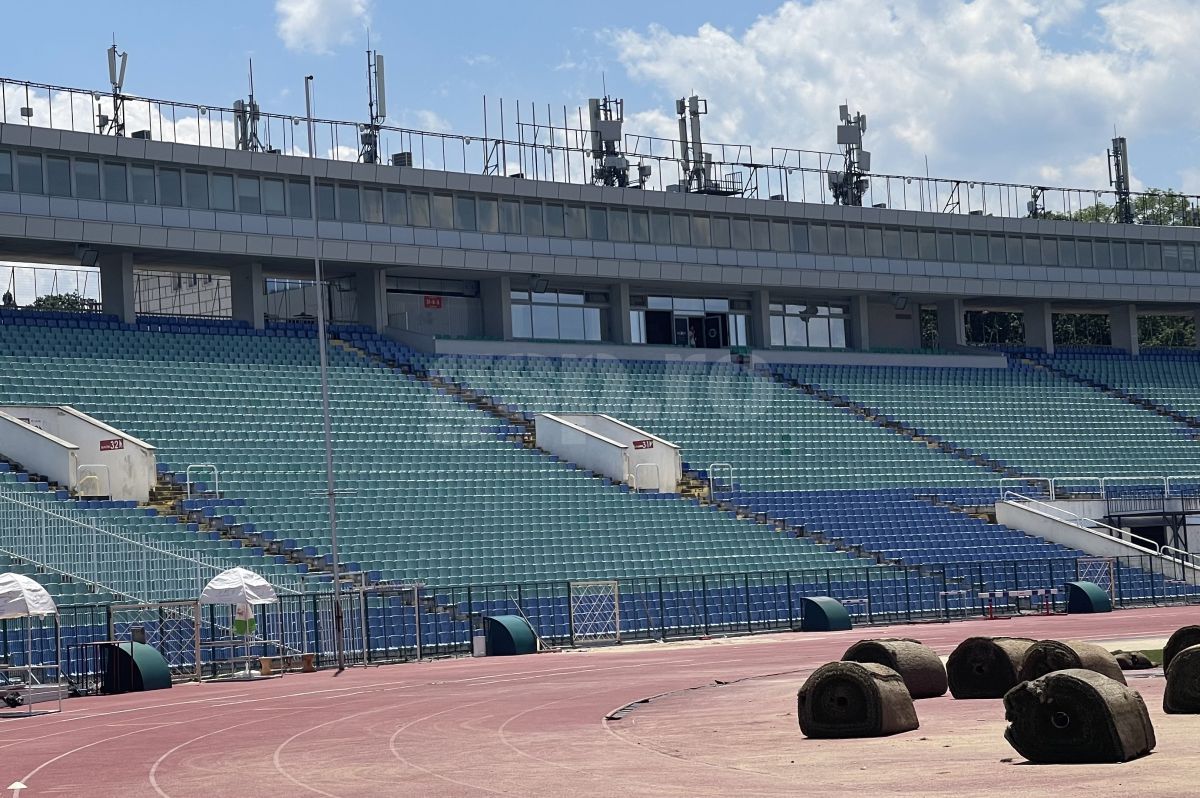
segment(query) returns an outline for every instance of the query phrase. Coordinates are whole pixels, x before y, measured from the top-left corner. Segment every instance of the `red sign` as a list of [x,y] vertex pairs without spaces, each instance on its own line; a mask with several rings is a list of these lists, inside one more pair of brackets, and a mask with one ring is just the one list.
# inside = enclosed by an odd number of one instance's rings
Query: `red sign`
[[123,450],[124,446],[124,442],[123,439],[108,439],[99,441],[99,447],[100,451],[108,451]]
[[443,298],[440,296],[425,295],[423,298],[424,302],[424,309],[442,309],[443,305]]
[[634,449],[652,449],[654,446],[654,441],[650,439],[646,439],[644,440],[637,440],[633,441],[633,445]]

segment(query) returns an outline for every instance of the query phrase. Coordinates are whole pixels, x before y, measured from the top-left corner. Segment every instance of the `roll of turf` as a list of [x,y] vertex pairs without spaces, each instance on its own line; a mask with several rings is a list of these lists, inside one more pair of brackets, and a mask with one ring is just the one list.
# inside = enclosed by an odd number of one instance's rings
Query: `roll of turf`
[[849,738],[885,736],[918,729],[919,725],[912,699],[900,674],[886,666],[873,663],[830,662],[813,672],[798,692],[797,704],[799,725],[805,736],[811,738]]
[[1035,641],[1031,639],[999,637],[971,637],[959,644],[950,656],[946,666],[949,690],[955,699],[976,699],[1001,698],[1020,681],[1019,676],[1026,652]]
[[1200,625],[1188,625],[1178,629],[1172,634],[1163,650],[1163,670],[1167,671],[1174,656],[1183,650],[1194,645],[1200,644]]
[[1118,664],[1122,670],[1141,670],[1153,668],[1154,664],[1146,655],[1141,652],[1114,651],[1113,654]]
[[1145,704],[1138,693],[1100,673],[1083,669],[1069,669],[1054,672],[1014,687],[1004,698],[1008,726],[1004,736],[1016,751],[1030,761],[1040,763],[1113,763],[1129,761],[1149,753],[1157,743]]
[[1027,651],[1019,675],[1020,681],[1030,681],[1052,672],[1071,669],[1083,669],[1100,673],[1122,684],[1126,684],[1126,680],[1120,667],[1112,653],[1098,645],[1076,641],[1041,640],[1034,643]]
[[1183,649],[1176,653],[1166,671],[1167,682],[1163,700],[1163,710],[1169,714],[1200,714],[1200,644]]
[[913,699],[931,698],[943,695],[947,689],[947,676],[945,667],[936,653],[919,641],[908,639],[877,639],[860,641],[852,646],[844,653],[842,660],[863,663],[874,663],[884,665],[899,673]]

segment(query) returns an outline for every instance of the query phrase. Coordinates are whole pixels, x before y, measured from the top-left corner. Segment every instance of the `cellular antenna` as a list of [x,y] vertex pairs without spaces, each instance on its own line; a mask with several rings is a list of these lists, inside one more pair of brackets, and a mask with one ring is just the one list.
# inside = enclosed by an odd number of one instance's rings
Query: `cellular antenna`
[[369,122],[361,127],[361,132],[359,160],[364,163],[380,163],[379,138],[380,128],[387,115],[385,84],[384,55],[370,49],[368,44],[367,57],[367,77]]
[[264,149],[258,134],[258,128],[260,120],[260,110],[254,95],[253,64],[251,59],[249,63],[249,94],[246,100],[238,99],[233,102],[236,145],[237,150],[250,151],[260,151]]
[[829,173],[828,183],[837,204],[852,206],[861,206],[870,181],[866,177],[871,167],[871,154],[861,148],[867,125],[866,115],[858,111],[851,117],[848,103],[839,107],[840,122],[837,129],[837,143],[843,147],[844,163],[842,172]]
[[102,134],[110,134],[123,137],[125,133],[124,101],[123,90],[128,56],[127,52],[119,52],[114,37],[114,43],[107,51],[109,78],[112,89],[112,116],[104,114],[99,102],[100,97],[96,94],[97,106],[97,129]]
[[1110,185],[1114,188],[1116,199],[1116,219],[1119,223],[1130,224],[1134,223],[1134,214],[1131,199],[1131,182],[1127,141],[1125,137],[1115,136],[1112,140],[1112,149],[1107,152]]
[[[623,100],[605,95],[603,99],[591,98],[588,102],[590,145],[593,161],[592,178],[594,184],[619,187],[630,187],[630,165],[622,150]],[[651,166],[638,164],[635,187],[642,188],[651,173]]]

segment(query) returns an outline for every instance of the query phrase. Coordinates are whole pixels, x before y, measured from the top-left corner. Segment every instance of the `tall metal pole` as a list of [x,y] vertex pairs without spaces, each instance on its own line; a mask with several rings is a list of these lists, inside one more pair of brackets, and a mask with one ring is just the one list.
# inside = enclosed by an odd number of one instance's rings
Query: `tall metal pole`
[[[313,224],[313,255],[318,346],[319,352],[327,499],[329,520],[333,586],[333,607],[335,657],[339,674],[345,669],[345,658],[341,601],[340,566],[340,555],[337,534],[336,493],[334,472],[326,332],[324,279],[320,254],[319,219],[315,173],[315,168],[310,175],[310,200]],[[310,160],[316,160],[315,130],[312,109],[312,95],[313,75],[305,77],[305,95]]]

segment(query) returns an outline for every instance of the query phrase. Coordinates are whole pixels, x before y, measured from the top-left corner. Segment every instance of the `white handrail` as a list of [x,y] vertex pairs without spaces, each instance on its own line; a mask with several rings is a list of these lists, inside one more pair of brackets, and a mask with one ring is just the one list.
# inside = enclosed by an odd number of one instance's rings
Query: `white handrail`
[[[105,464],[83,464],[76,467],[76,493],[81,496],[83,495],[106,496],[112,499],[111,478],[111,473],[109,467]],[[105,477],[105,493],[84,494],[83,490],[84,474],[84,469],[90,469],[94,472],[102,469]],[[98,473],[93,473],[88,476],[98,479]]]
[[710,499],[715,497],[716,494],[714,480],[714,471],[719,468],[727,469],[729,476],[729,482],[730,492],[733,492],[734,478],[733,466],[730,463],[720,462],[709,464],[708,471],[709,492]]
[[1101,478],[1101,485],[1104,498],[1108,500],[1108,484],[1123,481],[1139,481],[1143,484],[1157,483],[1161,481],[1163,488],[1163,495],[1165,499],[1168,495],[1169,478],[1161,475],[1127,475],[1123,476],[1113,476]]
[[1172,482],[1179,482],[1187,480],[1189,484],[1200,485],[1200,475],[1179,475],[1175,476],[1170,476],[1166,477],[1167,491],[1168,498],[1172,497]]
[[1051,500],[1057,500],[1060,490],[1060,485],[1066,485],[1077,486],[1081,483],[1095,482],[1099,489],[1098,494],[1102,499],[1104,496],[1104,491],[1103,478],[1099,477],[1085,476],[1079,476],[1077,477],[1058,477],[1051,480]]
[[1006,492],[1006,483],[1014,483],[1018,486],[1032,482],[1045,483],[1048,489],[1049,496],[1052,501],[1056,499],[1054,480],[1042,477],[1008,477],[1000,479],[999,486],[1001,499]]
[[185,470],[185,475],[187,494],[189,500],[192,496],[192,487],[193,482],[192,475],[193,470],[206,470],[211,471],[213,478],[213,494],[219,496],[220,494],[219,471],[215,464],[204,463],[206,464],[196,464],[187,466]]
[[[1132,546],[1156,555],[1161,556],[1161,546],[1152,540],[1079,515],[1070,511],[1010,491],[1002,498],[1006,501],[1035,504],[1049,511],[1031,510],[1041,515],[1069,524],[1082,530],[1107,537],[1113,537]],[[1134,539],[1148,544],[1137,543]],[[1108,532],[1097,531],[1099,528]]]
[[646,468],[653,469],[655,474],[655,486],[658,491],[662,491],[661,475],[657,463],[639,463],[634,466],[632,476],[633,488],[635,492],[641,490],[641,485],[638,477],[640,469]]

